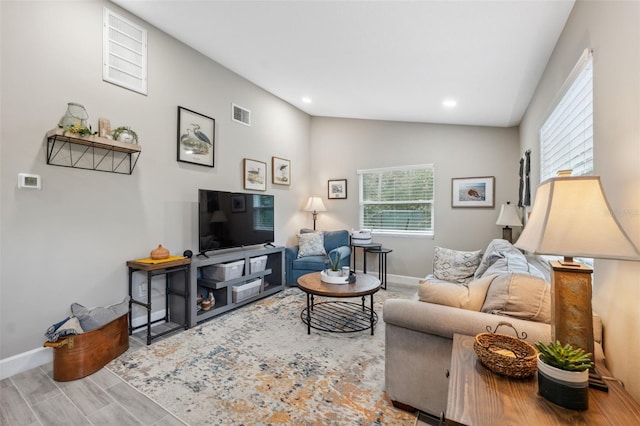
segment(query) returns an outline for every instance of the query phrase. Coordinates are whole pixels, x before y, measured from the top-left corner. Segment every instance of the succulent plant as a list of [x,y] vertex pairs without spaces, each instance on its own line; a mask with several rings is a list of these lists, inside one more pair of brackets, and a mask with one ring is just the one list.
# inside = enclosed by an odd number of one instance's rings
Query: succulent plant
[[341,268],[340,267],[341,254],[337,251],[333,252],[328,253],[329,263],[330,267],[332,271],[337,271]]
[[586,353],[582,348],[575,348],[569,344],[563,345],[558,341],[546,345],[541,342],[535,344],[536,348],[540,351],[542,361],[551,366],[568,371],[583,371],[588,369],[593,366],[590,353]]

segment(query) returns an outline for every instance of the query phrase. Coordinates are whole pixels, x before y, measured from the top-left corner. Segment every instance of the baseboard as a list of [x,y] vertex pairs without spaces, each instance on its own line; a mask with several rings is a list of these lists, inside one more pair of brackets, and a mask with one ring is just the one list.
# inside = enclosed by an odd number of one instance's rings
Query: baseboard
[[[49,348],[41,347],[0,360],[0,380],[31,369],[53,362],[53,348]],[[146,324],[146,316],[140,316],[132,319],[132,325],[135,327]],[[152,313],[151,320],[154,321],[165,318],[165,310],[163,309]]]
[[0,380],[1,380],[19,373],[53,362],[53,349],[42,347],[25,352],[0,360]]

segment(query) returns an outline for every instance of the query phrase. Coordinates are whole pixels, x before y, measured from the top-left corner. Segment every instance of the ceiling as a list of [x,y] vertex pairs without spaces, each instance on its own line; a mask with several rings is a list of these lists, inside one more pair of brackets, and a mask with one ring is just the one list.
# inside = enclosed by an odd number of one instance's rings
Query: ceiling
[[[311,115],[368,119],[509,127],[519,124],[574,4],[574,0],[428,1],[325,1],[111,0],[120,6],[266,90]],[[456,107],[443,107],[442,101],[449,98],[457,100]],[[311,98],[310,104],[303,102],[304,97]]]

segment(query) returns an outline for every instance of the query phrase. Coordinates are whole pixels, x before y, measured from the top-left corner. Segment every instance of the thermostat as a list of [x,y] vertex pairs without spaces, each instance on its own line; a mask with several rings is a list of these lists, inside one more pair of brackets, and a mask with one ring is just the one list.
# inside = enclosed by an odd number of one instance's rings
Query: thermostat
[[41,176],[33,174],[19,173],[18,176],[18,187],[20,188],[41,189]]

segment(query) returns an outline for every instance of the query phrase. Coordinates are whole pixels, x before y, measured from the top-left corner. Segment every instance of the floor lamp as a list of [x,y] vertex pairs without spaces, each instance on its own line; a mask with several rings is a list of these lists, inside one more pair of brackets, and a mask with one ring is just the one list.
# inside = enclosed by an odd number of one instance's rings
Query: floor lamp
[[[553,270],[551,293],[551,340],[581,348],[594,355],[594,348],[592,301],[592,268],[573,261],[573,257],[625,260],[640,260],[640,252],[621,227],[613,214],[598,176],[585,176],[573,177],[565,175],[547,180],[538,187],[529,219],[515,246],[531,253],[563,256],[564,260],[550,262]],[[590,377],[590,387],[606,390],[606,385],[593,368]]]
[[315,196],[310,196],[304,210],[312,212],[313,218],[313,230],[316,230],[316,224],[317,216],[318,212],[326,211],[327,210],[324,205],[321,197]]

